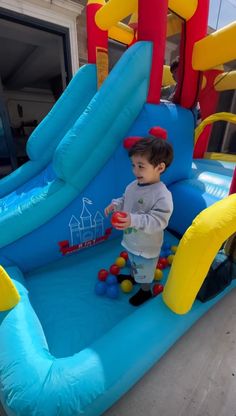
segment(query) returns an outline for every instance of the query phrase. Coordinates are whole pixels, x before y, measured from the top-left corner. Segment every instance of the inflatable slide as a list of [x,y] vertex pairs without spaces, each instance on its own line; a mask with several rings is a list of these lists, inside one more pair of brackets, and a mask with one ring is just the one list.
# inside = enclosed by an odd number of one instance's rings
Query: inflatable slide
[[[182,56],[181,63],[186,66],[182,83],[192,83],[186,95],[186,87],[176,92],[178,103],[160,103],[160,93],[168,8],[168,1],[154,1],[139,3],[139,26],[137,42],[130,46],[96,92],[98,62],[91,63],[77,74],[64,94],[69,99],[64,107],[62,97],[31,139],[28,148],[30,161],[0,183],[1,199],[0,240],[0,400],[7,415],[62,416],[99,416],[132,387],[193,324],[236,285],[235,279],[224,291],[205,303],[195,300],[212,262],[223,244],[235,231],[236,194],[228,195],[230,179],[220,182],[216,175],[213,187],[217,196],[214,201],[204,196],[197,185],[189,187],[189,181],[199,181],[192,171],[194,136],[194,119],[191,109],[197,96],[199,71],[188,68],[191,56]],[[174,162],[163,175],[163,180],[175,196],[175,189],[180,202],[175,211],[171,228],[166,231],[161,255],[172,265],[157,273],[155,284],[162,284],[163,292],[141,306],[135,309],[128,301],[130,293],[122,292],[117,284],[115,295],[107,279],[103,293],[95,290],[100,269],[114,271],[114,266],[129,268],[120,247],[121,235],[104,215],[104,209],[113,197],[120,196],[128,183],[133,179],[127,154],[122,142],[127,136],[145,136],[154,125],[166,129],[174,150]],[[206,35],[208,9],[205,0],[182,5],[171,1],[171,7],[186,20],[188,40],[191,32],[190,43],[183,53],[189,53],[195,42]],[[96,27],[107,35],[109,27],[135,10],[137,2],[116,0],[96,4],[90,0],[87,7],[95,6]],[[85,76],[86,82],[78,79]],[[95,44],[96,48],[104,45]]]
[[[78,70],[77,74],[73,78],[68,86],[56,103],[48,115],[33,132],[28,141],[26,149],[29,161],[5,178],[1,179],[0,193],[1,203],[0,210],[3,211],[5,206],[16,203],[15,196],[17,201],[18,195],[28,191],[44,180],[43,177],[51,177],[51,172],[50,165],[56,148],[60,141],[82,113],[97,90],[97,77],[95,65],[88,64]],[[7,203],[4,198],[7,197]]]

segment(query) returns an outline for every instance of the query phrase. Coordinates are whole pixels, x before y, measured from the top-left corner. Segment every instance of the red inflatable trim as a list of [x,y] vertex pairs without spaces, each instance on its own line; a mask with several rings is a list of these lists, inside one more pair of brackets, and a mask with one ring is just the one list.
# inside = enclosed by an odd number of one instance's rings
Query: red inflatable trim
[[198,0],[198,6],[194,15],[183,25],[180,49],[180,60],[179,77],[176,91],[174,101],[186,108],[193,109],[197,102],[201,84],[201,75],[200,71],[197,71],[192,68],[192,53],[195,42],[203,38],[207,35],[209,0]]
[[[202,120],[216,112],[219,96],[219,92],[215,91],[214,84],[215,80],[218,75],[224,71],[222,70],[211,70],[203,72],[206,79],[206,84],[205,88],[201,90],[199,99],[201,115]],[[193,158],[203,158],[204,154],[207,150],[208,144],[212,129],[213,124],[206,126],[202,133],[201,133],[195,146],[194,151]]]
[[229,193],[230,194],[236,193],[236,169],[235,167],[234,172],[230,188]]
[[87,37],[88,59],[88,63],[91,63],[96,64],[96,51],[97,47],[108,49],[108,31],[104,31],[102,30],[96,25],[95,18],[96,12],[103,6],[100,4],[94,4],[92,3],[87,5]]
[[160,94],[162,82],[163,64],[164,60],[165,48],[167,25],[168,0],[156,1],[158,0],[139,0],[138,5],[139,14],[138,27],[138,41],[152,41],[153,43],[152,63],[149,88],[147,102],[157,104],[160,102]]

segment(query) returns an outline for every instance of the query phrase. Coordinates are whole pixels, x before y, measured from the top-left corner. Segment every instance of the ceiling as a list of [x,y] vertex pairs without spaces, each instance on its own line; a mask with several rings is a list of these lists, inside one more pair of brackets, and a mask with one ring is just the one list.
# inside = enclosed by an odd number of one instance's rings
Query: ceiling
[[4,19],[0,19],[0,73],[4,89],[12,90],[28,88],[40,88],[44,89],[49,87],[51,80],[60,75],[63,62],[63,50],[62,39],[60,36],[10,21]]
[[76,3],[81,4],[84,6],[86,6],[88,2],[88,0],[72,0]]

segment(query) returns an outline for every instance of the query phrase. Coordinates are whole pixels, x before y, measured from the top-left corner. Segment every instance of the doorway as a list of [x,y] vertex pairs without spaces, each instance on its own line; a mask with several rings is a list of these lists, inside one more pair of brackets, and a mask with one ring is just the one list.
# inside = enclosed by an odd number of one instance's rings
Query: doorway
[[28,160],[26,149],[27,141],[33,131],[48,113],[54,104],[63,92],[72,76],[69,38],[68,29],[54,24],[36,19],[10,11],[0,9],[0,177],[5,176]]

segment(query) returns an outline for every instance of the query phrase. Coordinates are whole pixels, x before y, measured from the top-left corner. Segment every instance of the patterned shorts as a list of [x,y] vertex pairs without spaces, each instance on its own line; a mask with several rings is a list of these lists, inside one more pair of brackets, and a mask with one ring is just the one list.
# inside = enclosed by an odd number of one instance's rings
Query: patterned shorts
[[128,253],[131,266],[131,274],[134,278],[134,280],[138,283],[150,283],[154,280],[154,276],[158,259],[158,257],[148,259],[141,256],[138,256],[133,254],[129,252],[130,253]]

